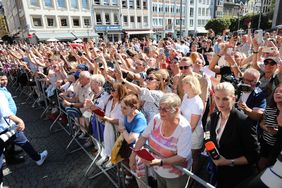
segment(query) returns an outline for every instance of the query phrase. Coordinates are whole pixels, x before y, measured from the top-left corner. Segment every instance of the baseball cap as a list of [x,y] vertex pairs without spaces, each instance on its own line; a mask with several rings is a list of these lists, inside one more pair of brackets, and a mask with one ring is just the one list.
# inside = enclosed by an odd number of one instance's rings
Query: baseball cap
[[76,68],[77,69],[83,70],[84,71],[88,71],[88,67],[84,64],[78,64]]

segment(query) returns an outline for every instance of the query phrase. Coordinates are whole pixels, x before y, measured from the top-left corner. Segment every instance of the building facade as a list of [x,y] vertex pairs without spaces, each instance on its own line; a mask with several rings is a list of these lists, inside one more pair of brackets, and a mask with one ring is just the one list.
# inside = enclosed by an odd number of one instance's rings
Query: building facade
[[205,33],[206,31],[204,28],[209,19],[213,18],[214,14],[214,0],[153,0],[152,5],[153,9],[152,10],[152,25],[153,29],[156,33],[155,34],[156,38],[162,37],[169,33],[170,34],[176,37],[182,36],[186,36],[190,34]]
[[31,35],[39,40],[46,40],[51,38],[55,38],[59,40],[72,40],[78,38],[88,38],[93,37],[96,35],[93,30],[93,22],[91,18],[91,0],[20,0],[10,0],[8,1],[3,1],[3,4],[8,25],[10,34],[15,37],[26,38]]

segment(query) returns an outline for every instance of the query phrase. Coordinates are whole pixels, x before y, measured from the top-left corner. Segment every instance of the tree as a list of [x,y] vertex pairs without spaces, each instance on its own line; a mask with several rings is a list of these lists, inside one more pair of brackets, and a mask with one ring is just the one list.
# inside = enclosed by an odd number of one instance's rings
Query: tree
[[205,26],[206,31],[207,30],[212,29],[216,34],[220,34],[224,31],[222,30],[229,28],[230,24],[231,26],[231,22],[230,18],[226,17],[226,18],[224,17],[222,18],[216,18],[209,20]]

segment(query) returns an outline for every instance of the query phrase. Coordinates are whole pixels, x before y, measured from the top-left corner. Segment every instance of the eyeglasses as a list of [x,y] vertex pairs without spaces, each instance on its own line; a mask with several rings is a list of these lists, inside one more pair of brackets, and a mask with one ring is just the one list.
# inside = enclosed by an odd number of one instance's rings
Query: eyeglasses
[[163,112],[168,113],[168,112],[173,113],[176,111],[175,108],[161,107],[159,107],[159,112]]
[[150,77],[146,77],[146,80],[150,81],[157,80],[156,78]]
[[269,61],[270,60],[265,60],[264,63],[264,65],[268,65],[268,64],[272,66],[276,65],[277,63],[276,62],[271,60]]
[[189,66],[182,66],[178,67],[181,69],[179,70],[185,70],[189,69],[192,65],[187,65]]

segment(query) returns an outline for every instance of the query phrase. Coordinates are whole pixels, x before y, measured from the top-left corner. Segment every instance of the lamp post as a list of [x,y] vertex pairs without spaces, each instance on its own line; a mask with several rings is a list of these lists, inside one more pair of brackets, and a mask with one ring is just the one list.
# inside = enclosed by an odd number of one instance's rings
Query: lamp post
[[243,15],[244,7],[244,5],[241,1],[240,4],[237,4],[238,10],[238,20],[237,31],[240,30],[240,16]]
[[260,10],[259,13],[260,11],[259,16],[258,25],[258,29],[260,29],[261,20],[263,5],[263,0],[261,0],[259,5],[258,3],[257,6],[258,7],[260,7]]
[[182,37],[182,8],[183,2],[184,1],[180,0],[180,41]]

